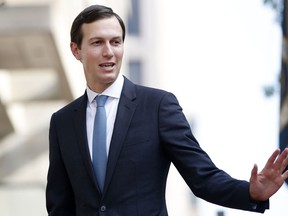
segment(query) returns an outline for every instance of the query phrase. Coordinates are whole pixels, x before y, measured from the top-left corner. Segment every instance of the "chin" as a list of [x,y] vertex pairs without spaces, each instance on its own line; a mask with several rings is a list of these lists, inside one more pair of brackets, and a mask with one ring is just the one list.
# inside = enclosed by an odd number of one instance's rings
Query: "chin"
[[109,74],[108,73],[106,77],[105,75],[105,79],[107,82],[108,83],[114,82],[117,78],[118,76],[118,72],[117,74],[113,73]]

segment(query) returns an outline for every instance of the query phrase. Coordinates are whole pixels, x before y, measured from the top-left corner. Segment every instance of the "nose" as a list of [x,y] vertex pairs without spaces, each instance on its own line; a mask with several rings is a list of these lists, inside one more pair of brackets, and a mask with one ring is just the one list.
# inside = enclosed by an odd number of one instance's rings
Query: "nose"
[[104,45],[103,49],[103,53],[102,53],[104,57],[109,57],[113,56],[113,50],[110,44],[108,43]]

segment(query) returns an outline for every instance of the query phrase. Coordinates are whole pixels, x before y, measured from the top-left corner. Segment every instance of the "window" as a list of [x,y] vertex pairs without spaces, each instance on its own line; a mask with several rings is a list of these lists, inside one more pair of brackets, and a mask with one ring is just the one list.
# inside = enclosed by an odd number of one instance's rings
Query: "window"
[[128,34],[139,36],[140,32],[140,15],[139,4],[139,0],[130,0],[131,4],[131,10],[128,17],[128,24],[127,26]]
[[141,84],[142,82],[142,62],[138,60],[130,60],[129,63],[129,76],[131,80],[132,81],[136,84]]

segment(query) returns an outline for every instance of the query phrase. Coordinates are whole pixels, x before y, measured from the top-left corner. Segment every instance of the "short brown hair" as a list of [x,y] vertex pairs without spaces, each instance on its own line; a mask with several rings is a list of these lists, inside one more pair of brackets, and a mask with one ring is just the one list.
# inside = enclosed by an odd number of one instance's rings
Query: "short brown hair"
[[111,8],[101,5],[93,5],[88,7],[81,12],[79,14],[74,20],[72,24],[70,33],[71,41],[72,42],[76,43],[79,48],[81,48],[82,38],[83,40],[83,34],[81,28],[84,23],[91,23],[95,21],[103,19],[112,17],[113,16],[117,18],[122,29],[122,36],[123,42],[125,39],[125,33],[126,35],[125,25],[123,21],[119,15],[114,12]]

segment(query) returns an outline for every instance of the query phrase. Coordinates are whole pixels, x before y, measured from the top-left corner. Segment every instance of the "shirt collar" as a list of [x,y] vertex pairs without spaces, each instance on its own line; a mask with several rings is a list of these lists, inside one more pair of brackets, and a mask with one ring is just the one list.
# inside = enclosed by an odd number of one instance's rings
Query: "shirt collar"
[[[120,74],[114,82],[113,82],[111,86],[110,86],[101,93],[101,95],[106,95],[110,97],[119,99],[120,97],[124,82],[124,77],[121,75]],[[93,91],[87,86],[86,89],[87,94],[89,102],[92,103],[97,95],[99,95],[99,94]]]

